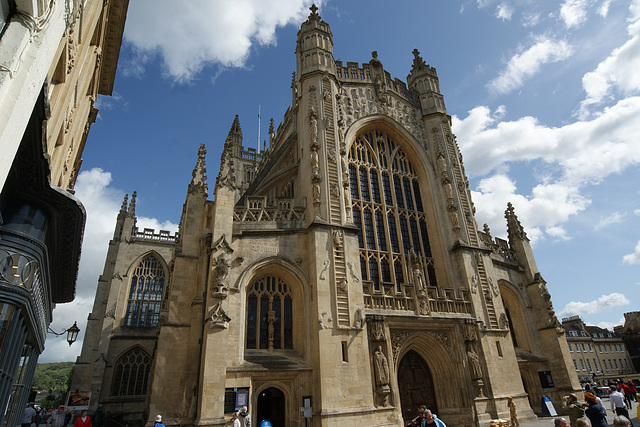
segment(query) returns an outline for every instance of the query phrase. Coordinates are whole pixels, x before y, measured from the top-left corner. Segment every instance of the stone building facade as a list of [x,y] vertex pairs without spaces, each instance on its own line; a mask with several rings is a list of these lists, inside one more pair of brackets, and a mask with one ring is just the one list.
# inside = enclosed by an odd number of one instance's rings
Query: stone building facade
[[620,335],[600,327],[586,325],[578,315],[562,319],[562,324],[566,332],[566,337],[575,370],[581,382],[587,382],[598,381],[605,385],[607,380],[621,378],[635,372],[624,340]]
[[521,420],[534,418],[544,394],[559,408],[561,396],[581,390],[560,322],[556,318],[546,284],[536,266],[530,243],[511,205],[505,210],[509,241],[492,237],[488,227],[478,230],[467,179],[434,67],[427,65],[416,50],[407,83],[391,77],[374,51],[368,64],[333,60],[333,35],[314,7],[298,33],[296,52],[297,69],[292,81],[292,104],[277,129],[271,124],[268,149],[257,153],[243,147],[240,121],[235,117],[223,147],[211,201],[206,174],[205,147],[201,146],[187,191],[178,234],[136,229],[135,198],[123,202],[89,319],[82,352],[77,361],[71,389],[91,390],[93,408],[100,404],[130,424],[151,424],[158,413],[166,425],[225,426],[234,410],[246,403],[255,425],[265,418],[277,426],[404,425],[424,403],[452,426],[488,425],[491,419],[508,416],[507,397],[513,397]]
[[55,304],[73,301],[86,212],[73,190],[89,130],[97,115],[94,103],[98,94],[111,95],[128,4],[128,0],[0,0],[0,373],[0,425],[19,425],[28,399],[36,363],[42,353]]

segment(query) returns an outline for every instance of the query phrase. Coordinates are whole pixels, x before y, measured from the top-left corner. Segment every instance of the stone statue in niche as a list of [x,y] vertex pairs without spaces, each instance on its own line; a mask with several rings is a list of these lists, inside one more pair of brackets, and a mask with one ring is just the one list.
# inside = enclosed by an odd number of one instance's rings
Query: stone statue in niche
[[354,329],[358,330],[362,330],[364,327],[364,315],[362,309],[363,308],[357,308],[354,314]]
[[314,109],[311,109],[309,116],[310,136],[312,144],[317,142],[318,132],[318,126],[317,115]]
[[340,230],[334,230],[333,233],[333,241],[335,249],[342,249],[344,244],[343,235],[342,231]]
[[471,344],[467,344],[467,355],[469,363],[471,376],[473,380],[482,379],[482,372],[480,364],[478,355],[474,350]]
[[376,392],[378,396],[379,405],[386,407],[390,406],[389,405],[390,385],[389,387],[390,379],[390,373],[388,361],[382,350],[382,346],[378,346],[374,352],[373,357],[374,370],[376,383]]

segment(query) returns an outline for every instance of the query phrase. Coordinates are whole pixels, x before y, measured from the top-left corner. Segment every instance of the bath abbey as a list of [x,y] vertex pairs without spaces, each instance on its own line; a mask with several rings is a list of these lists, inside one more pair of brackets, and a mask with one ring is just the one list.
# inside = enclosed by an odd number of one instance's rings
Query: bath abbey
[[158,413],[166,426],[224,426],[234,412],[247,405],[254,426],[267,419],[274,426],[403,426],[416,416],[419,405],[425,405],[451,426],[488,426],[492,419],[509,418],[508,400],[514,401],[521,422],[540,416],[544,395],[559,409],[562,396],[581,390],[564,335],[526,233],[517,216],[517,206],[504,205],[507,240],[492,236],[489,227],[477,225],[469,184],[435,69],[414,50],[406,82],[389,75],[375,51],[367,63],[335,61],[331,29],[314,7],[301,25],[296,42],[296,69],[292,81],[292,103],[277,126],[272,120],[267,145],[262,151],[244,146],[240,118],[231,116],[229,134],[210,144],[208,154],[220,155],[220,169],[207,177],[204,144],[194,155],[194,165],[177,233],[136,228],[136,192],[122,202],[70,389],[91,392],[91,411],[99,405],[132,426],[151,425]]

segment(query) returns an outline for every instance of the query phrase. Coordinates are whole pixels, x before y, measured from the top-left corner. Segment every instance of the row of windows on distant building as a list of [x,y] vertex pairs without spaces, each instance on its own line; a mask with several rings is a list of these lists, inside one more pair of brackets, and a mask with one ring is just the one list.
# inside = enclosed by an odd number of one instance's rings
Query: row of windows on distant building
[[[569,337],[588,337],[590,336],[587,332],[583,331],[579,331],[571,330],[566,332]],[[597,332],[599,333],[595,333],[591,334],[592,339],[593,338],[614,338],[613,334],[611,333]]]
[[[610,371],[624,369],[631,369],[628,360],[624,359],[603,359],[602,364],[604,371]],[[585,364],[585,360],[580,359],[579,361],[581,369],[579,368],[578,363],[575,359],[573,361],[576,371],[584,371],[595,372],[600,371],[596,358],[593,359],[593,368],[590,360],[586,359],[586,366]],[[595,366],[595,370],[593,369]]]
[[[606,344],[602,345],[597,345],[599,353],[620,352],[624,351],[622,344]],[[585,343],[568,343],[569,348],[570,352],[574,352],[574,345],[576,352],[581,352],[581,346],[582,348],[582,352],[587,352],[587,345],[589,349],[588,351],[593,352],[593,347],[591,343],[587,343],[585,346]]]

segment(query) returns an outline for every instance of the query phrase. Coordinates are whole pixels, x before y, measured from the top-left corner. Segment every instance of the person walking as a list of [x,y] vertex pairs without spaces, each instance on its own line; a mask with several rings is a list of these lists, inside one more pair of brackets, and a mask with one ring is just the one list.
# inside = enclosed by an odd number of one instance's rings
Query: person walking
[[420,424],[420,427],[446,427],[446,424],[428,409],[425,409],[423,413],[423,417]]
[[35,403],[33,402],[29,402],[23,413],[22,421],[21,423],[21,427],[31,427],[31,425],[36,414],[36,411],[34,407]]
[[161,415],[157,415],[155,419],[155,422],[154,427],[165,427],[165,426],[162,422],[162,417]]
[[608,427],[605,409],[603,405],[599,403],[596,397],[593,393],[587,392],[585,395],[585,400],[588,406],[588,407],[585,411],[586,415],[591,422],[592,427]]
[[240,412],[239,413],[239,418],[241,425],[241,427],[251,427],[251,419],[247,406],[243,406]]
[[233,412],[231,420],[232,420],[232,427],[241,427],[241,424],[239,419],[238,418],[238,414],[237,412]]
[[626,406],[624,399],[624,395],[619,391],[617,389],[616,385],[611,385],[610,388],[611,391],[609,396],[611,405],[611,411],[617,415],[621,415],[629,419],[629,413]]

